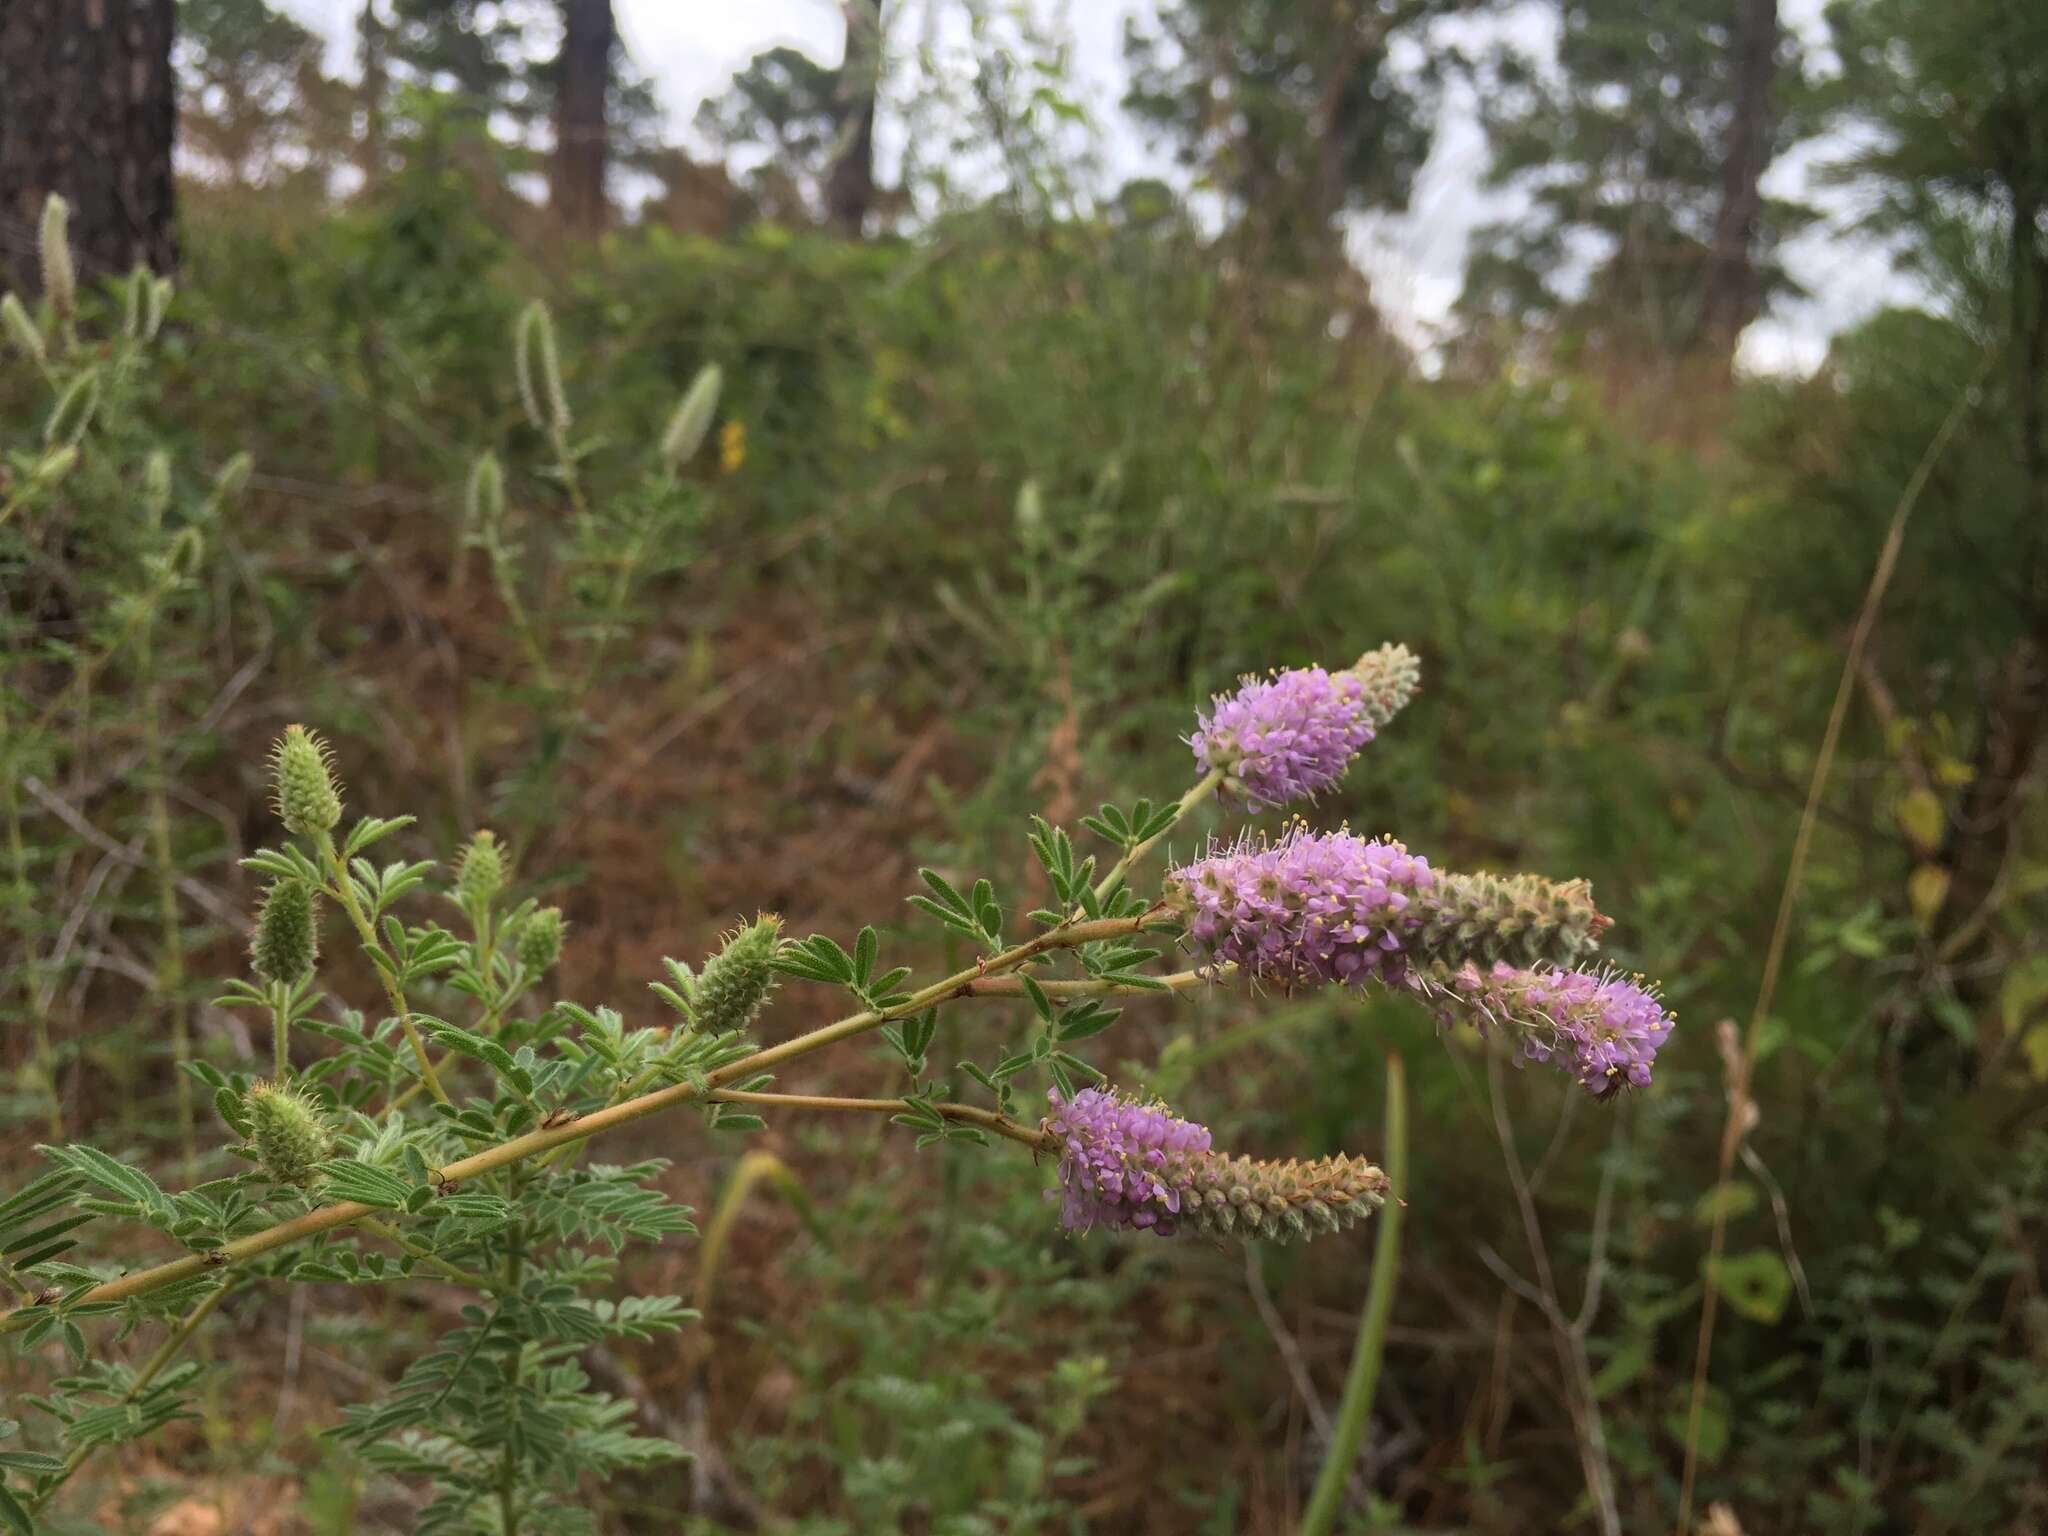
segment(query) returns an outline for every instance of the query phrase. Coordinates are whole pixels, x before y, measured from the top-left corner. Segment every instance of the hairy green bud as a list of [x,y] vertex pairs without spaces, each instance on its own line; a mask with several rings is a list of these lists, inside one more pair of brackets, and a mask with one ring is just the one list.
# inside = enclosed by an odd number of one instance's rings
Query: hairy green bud
[[515,336],[515,370],[522,403],[529,419],[538,430],[560,433],[568,431],[572,420],[561,377],[552,319],[544,303],[535,299],[520,315]]
[[253,1084],[242,1101],[249,1123],[248,1140],[260,1166],[275,1182],[303,1189],[311,1185],[319,1165],[332,1152],[332,1133],[324,1113],[311,1099],[292,1085],[265,1081]]
[[0,298],[0,325],[14,345],[40,365],[46,358],[46,346],[40,330],[18,297],[10,292]]
[[521,927],[516,942],[515,953],[518,963],[529,976],[537,977],[552,969],[558,960],[563,946],[565,924],[559,907],[549,906],[534,911]]
[[76,309],[76,275],[68,239],[69,206],[65,199],[53,193],[46,199],[40,223],[39,238],[40,260],[44,294],[60,317],[68,321]]
[[781,916],[765,913],[751,923],[724,935],[719,951],[706,961],[690,987],[690,1000],[693,1023],[697,1030],[718,1036],[744,1029],[758,1016],[778,981],[772,966],[781,946]]
[[234,454],[222,467],[215,477],[212,500],[215,505],[224,504],[236,498],[246,486],[253,470],[253,457],[245,451]]
[[174,292],[174,282],[168,277],[154,277],[150,282],[144,298],[144,311],[142,331],[142,340],[152,341],[157,335]]
[[75,446],[83,437],[97,412],[100,401],[100,380],[98,368],[92,368],[78,375],[60,394],[45,424],[44,441],[46,446]]
[[300,880],[280,879],[269,886],[261,906],[250,953],[256,974],[267,981],[290,984],[310,975],[317,963],[316,899],[312,887]]
[[151,451],[145,462],[143,477],[143,493],[144,507],[153,525],[159,525],[169,505],[172,491],[172,471],[169,457],[162,449]]
[[661,458],[672,468],[679,468],[693,459],[701,447],[715,414],[722,389],[722,370],[711,364],[700,371],[679,403],[668,424],[661,442]]
[[508,863],[503,848],[492,831],[479,830],[457,857],[455,899],[466,911],[479,912],[485,910],[504,888],[508,877]]
[[1381,729],[1412,700],[1419,687],[1421,671],[1419,658],[1403,644],[1387,644],[1365,654],[1349,671],[1363,686],[1365,710],[1376,730]]
[[488,538],[493,538],[502,525],[505,501],[502,470],[494,453],[486,451],[476,459],[467,483],[464,510],[466,531],[480,532]]
[[272,749],[271,762],[273,781],[273,809],[289,831],[308,838],[333,829],[340,821],[342,806],[340,788],[333,773],[332,754],[325,742],[302,725],[290,725]]

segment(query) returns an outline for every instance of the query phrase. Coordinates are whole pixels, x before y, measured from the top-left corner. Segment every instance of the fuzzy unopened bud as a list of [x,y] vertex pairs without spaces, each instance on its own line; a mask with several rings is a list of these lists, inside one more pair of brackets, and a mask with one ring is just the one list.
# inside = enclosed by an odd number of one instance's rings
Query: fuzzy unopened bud
[[255,972],[266,981],[289,984],[309,976],[317,963],[316,899],[312,888],[302,880],[282,879],[271,884],[260,908],[250,954]]
[[1419,687],[1421,674],[1420,660],[1404,644],[1386,644],[1368,652],[1349,670],[1362,686],[1365,712],[1376,729],[1382,728],[1411,701]]
[[44,428],[44,443],[49,446],[73,446],[81,440],[97,411],[100,400],[100,382],[98,368],[92,368],[77,376],[58,397]]
[[709,1034],[726,1034],[746,1028],[758,1015],[777,983],[773,963],[779,951],[782,918],[774,914],[766,914],[724,936],[720,950],[705,962],[691,989],[692,1018],[696,1029]]
[[265,1173],[278,1183],[302,1189],[311,1186],[320,1164],[332,1153],[332,1133],[324,1113],[309,1097],[291,1085],[265,1081],[251,1086],[243,1100],[249,1126],[248,1141]]
[[508,863],[502,846],[492,832],[486,829],[478,832],[457,858],[455,900],[468,911],[477,912],[487,909],[504,888],[508,873]]
[[551,906],[538,909],[530,915],[519,931],[515,951],[518,963],[529,976],[537,977],[552,969],[559,959],[563,946],[565,923],[559,908]]
[[144,310],[142,326],[142,340],[152,341],[158,333],[174,293],[174,282],[166,277],[153,277],[144,298]]
[[572,419],[562,381],[551,315],[542,301],[535,300],[520,314],[515,337],[515,370],[522,403],[530,421],[540,431],[567,432]]
[[247,485],[253,470],[253,458],[246,452],[237,452],[225,463],[215,477],[212,498],[216,507],[235,499]]
[[340,789],[333,772],[332,753],[324,741],[301,725],[289,725],[272,749],[273,808],[287,829],[296,835],[311,837],[330,831],[339,823],[342,807]]
[[66,445],[42,456],[31,472],[33,480],[41,485],[53,485],[64,479],[76,466],[79,456],[76,445]]
[[493,534],[502,525],[505,501],[502,469],[495,454],[487,451],[479,456],[474,463],[466,486],[464,516],[466,530]]
[[670,418],[661,442],[661,457],[672,468],[679,468],[692,460],[702,446],[716,411],[722,389],[722,370],[716,365],[709,365],[699,372]]
[[38,364],[44,362],[47,354],[43,336],[25,307],[17,296],[10,292],[0,298],[0,326],[13,344]]
[[123,306],[123,335],[131,339],[137,338],[141,332],[148,293],[153,277],[145,265],[138,263],[132,271],[128,281],[122,286]]
[[151,451],[145,461],[143,477],[143,492],[144,506],[152,525],[159,525],[170,503],[172,488],[172,474],[169,456],[162,449]]
[[39,250],[44,294],[60,318],[69,320],[76,310],[76,276],[68,236],[69,205],[60,195],[52,194],[46,199],[40,223]]

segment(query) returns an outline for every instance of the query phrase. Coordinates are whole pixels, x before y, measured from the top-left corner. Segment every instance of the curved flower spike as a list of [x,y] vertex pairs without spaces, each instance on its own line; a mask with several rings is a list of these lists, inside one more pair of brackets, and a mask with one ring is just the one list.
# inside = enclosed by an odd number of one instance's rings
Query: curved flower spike
[[1448,1024],[1464,1016],[1484,1028],[1501,1028],[1511,1036],[1521,1059],[1554,1064],[1573,1078],[1595,1099],[1605,1099],[1628,1087],[1648,1087],[1656,1054],[1674,1027],[1675,1019],[1645,979],[1612,972],[1513,967],[1498,963],[1486,974],[1469,964],[1431,987],[1440,1000],[1439,1017]]
[[1371,1214],[1383,1201],[1388,1182],[1382,1171],[1362,1159],[1334,1158],[1269,1163],[1213,1151],[1208,1129],[1172,1115],[1166,1108],[1090,1087],[1067,1099],[1051,1091],[1045,1129],[1057,1141],[1063,1201],[1059,1222],[1067,1231],[1084,1232],[1096,1228],[1148,1230],[1165,1237],[1184,1229],[1280,1242],[1338,1231]]

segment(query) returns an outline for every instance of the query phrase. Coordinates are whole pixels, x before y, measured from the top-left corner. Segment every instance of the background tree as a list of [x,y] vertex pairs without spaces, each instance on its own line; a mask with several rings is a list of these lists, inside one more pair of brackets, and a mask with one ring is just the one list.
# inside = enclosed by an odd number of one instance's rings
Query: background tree
[[0,11],[0,254],[9,284],[34,290],[34,232],[46,197],[54,191],[72,205],[71,237],[80,269],[89,279],[126,271],[139,262],[166,272],[176,263],[172,153],[176,106],[171,55],[175,24],[174,0],[108,0],[88,5],[66,0],[10,0]]
[[[820,65],[794,48],[777,47],[754,57],[723,95],[707,101],[697,114],[696,127],[716,144],[766,217],[788,223],[832,222],[844,229],[848,217],[863,221],[874,196],[872,145],[877,83],[871,72],[864,87],[848,89],[847,75],[856,65],[852,58],[839,70]],[[858,30],[852,14],[864,10],[863,0],[849,0],[849,44]],[[871,33],[879,49],[879,19]],[[878,69],[878,51],[868,57]]]
[[607,104],[611,85],[613,55],[618,41],[610,0],[565,0],[563,37],[555,68],[555,148],[551,171],[551,206],[564,227],[586,236],[601,232],[607,217],[606,179],[608,156]]
[[1791,288],[1775,252],[1811,214],[1798,204],[1763,198],[1760,181],[1775,156],[1804,131],[1807,116],[1798,111],[1799,62],[1769,0],[1575,0],[1559,7],[1555,67],[1509,47],[1488,59],[1480,108],[1492,146],[1491,184],[1527,192],[1529,211],[1478,232],[1459,308],[1469,319],[1508,330],[1582,334],[1605,351],[1674,358],[1707,344],[1729,357],[1742,328],[1767,298]]
[[1340,214],[1403,208],[1430,147],[1445,54],[1429,50],[1412,72],[1395,69],[1391,49],[1396,40],[1441,13],[1480,7],[1430,0],[1371,5],[1361,0],[1183,0],[1162,10],[1155,27],[1129,23],[1124,44],[1133,79],[1124,105],[1174,148],[1178,161],[1200,181],[1225,193],[1237,221],[1255,231],[1278,261],[1314,265],[1341,255]]
[[298,176],[322,182],[349,144],[348,101],[345,90],[323,74],[321,39],[262,0],[180,0],[176,61],[181,99],[182,149],[204,161],[211,173],[241,187],[267,187]]

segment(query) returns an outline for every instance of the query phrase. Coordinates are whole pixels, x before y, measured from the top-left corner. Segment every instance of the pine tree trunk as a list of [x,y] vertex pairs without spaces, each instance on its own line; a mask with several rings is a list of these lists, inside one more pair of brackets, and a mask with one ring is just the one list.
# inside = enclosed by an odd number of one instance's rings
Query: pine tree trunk
[[1733,115],[1721,167],[1720,203],[1703,302],[1702,333],[1708,346],[1718,351],[1730,366],[1741,332],[1756,315],[1759,296],[1754,260],[1762,209],[1761,180],[1771,161],[1772,97],[1779,32],[1778,0],[1738,0],[1734,45],[1734,90]]
[[592,237],[602,232],[608,215],[605,185],[608,148],[607,108],[615,30],[611,0],[565,0],[565,30],[558,67],[556,114],[557,145],[553,165],[551,205],[562,226],[575,233]]
[[366,0],[358,19],[358,53],[360,64],[359,95],[364,107],[364,129],[358,145],[358,164],[366,186],[373,189],[382,181],[386,167],[386,133],[385,109],[388,86],[388,42],[386,29],[376,13],[375,0]]
[[0,0],[0,266],[7,284],[31,292],[37,287],[35,230],[46,196],[57,192],[71,205],[70,236],[80,276],[88,282],[129,271],[139,262],[166,273],[177,263],[172,158],[176,105],[170,60],[176,0]]
[[841,0],[847,27],[846,57],[838,75],[843,139],[828,176],[825,193],[828,220],[835,229],[858,239],[874,200],[873,143],[881,57],[880,0]]

